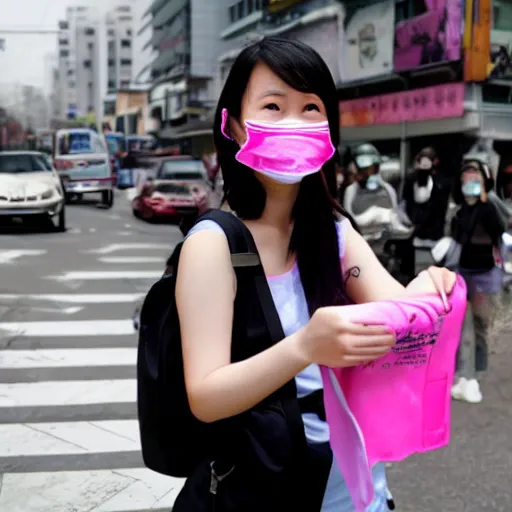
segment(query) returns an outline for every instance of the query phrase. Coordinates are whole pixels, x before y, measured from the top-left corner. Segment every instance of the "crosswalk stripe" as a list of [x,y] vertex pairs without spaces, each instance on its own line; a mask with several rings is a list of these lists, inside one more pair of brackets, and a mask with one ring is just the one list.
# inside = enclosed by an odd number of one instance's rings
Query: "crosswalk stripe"
[[[121,467],[113,471],[104,470],[94,471],[75,471],[26,473],[22,472],[5,475],[0,500],[0,509],[11,512],[46,511],[58,512],[81,511],[109,512],[170,512],[177,494],[182,485],[182,480],[165,476],[143,468],[129,469]],[[20,497],[20,488],[24,491]]]
[[135,336],[105,336],[87,335],[74,337],[70,336],[36,336],[18,337],[10,333],[4,334],[0,331],[0,349],[19,350],[48,349],[63,349],[86,348],[113,348],[134,347],[137,343]]
[[87,250],[88,253],[97,254],[111,254],[111,253],[123,250],[163,250],[168,251],[172,248],[168,244],[146,243],[125,243],[121,244],[113,244],[102,247],[98,249]]
[[117,403],[136,401],[136,379],[131,379],[119,380],[75,381],[58,382],[48,381],[49,382],[27,383],[0,384],[0,407],[67,405],[94,404],[105,402]]
[[132,319],[126,319],[124,320],[102,320],[50,321],[16,322],[6,322],[0,323],[0,335],[2,330],[14,336],[28,337],[59,336],[117,336],[133,334],[135,332]]
[[83,366],[114,366],[135,365],[136,362],[137,350],[128,348],[110,348],[106,349],[74,349],[66,350],[62,349],[50,350],[46,349],[21,351],[5,350],[0,352],[0,370],[11,368],[49,368]]
[[120,420],[116,421],[78,422],[43,423],[31,424],[18,424],[0,425],[0,439],[9,439],[9,443],[0,443],[0,458],[25,456],[94,453],[135,451],[140,450],[140,443],[138,423],[136,420]]
[[129,256],[127,257],[104,257],[98,258],[98,262],[99,261],[103,263],[114,264],[119,264],[142,263],[158,263],[162,264],[166,261],[164,258],[144,256],[139,257],[135,256]]
[[146,279],[159,279],[163,273],[163,269],[154,271],[150,270],[122,271],[72,271],[62,274],[54,276],[48,276],[48,278],[58,281],[74,281],[79,280],[83,281],[94,280],[123,280]]
[[104,294],[23,294],[0,294],[0,301],[15,301],[22,300],[45,301],[66,303],[83,304],[95,304],[132,303],[141,299],[145,295],[142,293],[129,293],[109,294]]

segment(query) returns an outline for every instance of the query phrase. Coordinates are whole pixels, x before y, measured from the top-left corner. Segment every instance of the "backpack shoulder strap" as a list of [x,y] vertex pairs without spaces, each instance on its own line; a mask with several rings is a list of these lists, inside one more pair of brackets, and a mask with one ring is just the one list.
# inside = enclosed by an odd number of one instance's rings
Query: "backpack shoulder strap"
[[242,221],[231,213],[219,210],[210,210],[198,219],[198,222],[202,220],[211,220],[219,224],[225,233],[227,238],[230,249],[232,259],[232,263],[235,270],[246,267],[253,267],[253,278],[259,301],[262,307],[263,312],[272,343],[276,343],[285,337],[282,327],[268,284],[255,242],[249,230]]

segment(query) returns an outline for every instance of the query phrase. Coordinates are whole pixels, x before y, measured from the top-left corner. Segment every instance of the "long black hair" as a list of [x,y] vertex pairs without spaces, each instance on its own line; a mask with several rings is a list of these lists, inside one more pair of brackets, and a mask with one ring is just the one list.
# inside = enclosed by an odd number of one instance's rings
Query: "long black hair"
[[[265,207],[266,193],[264,188],[254,175],[254,171],[238,162],[235,157],[239,147],[237,143],[226,138],[221,132],[222,110],[226,108],[230,116],[240,121],[242,99],[254,67],[260,62],[266,65],[281,79],[291,87],[301,92],[316,94],[325,105],[333,145],[337,147],[339,143],[339,112],[336,87],[328,67],[316,51],[301,42],[277,38],[266,38],[244,49],[234,62],[219,99],[214,124],[214,141],[223,175],[225,197],[230,207],[241,219],[252,220],[260,218]],[[293,211],[294,225],[290,243],[290,252],[295,252],[310,314],[320,307],[347,303],[340,261],[337,233],[335,223],[341,216],[349,217],[335,199],[336,191],[336,164],[339,160],[338,152],[324,165],[322,171],[303,178]]]

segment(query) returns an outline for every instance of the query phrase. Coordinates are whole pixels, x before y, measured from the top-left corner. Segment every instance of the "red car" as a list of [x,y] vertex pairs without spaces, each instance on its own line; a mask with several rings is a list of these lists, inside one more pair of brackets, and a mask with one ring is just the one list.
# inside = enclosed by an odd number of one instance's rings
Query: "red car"
[[209,190],[206,179],[206,171],[202,162],[197,160],[171,159],[164,161],[158,169],[154,178],[148,177],[146,182],[140,186],[139,192],[132,202],[132,208],[134,216],[150,221],[166,218],[178,221],[185,216],[196,213],[208,200]]

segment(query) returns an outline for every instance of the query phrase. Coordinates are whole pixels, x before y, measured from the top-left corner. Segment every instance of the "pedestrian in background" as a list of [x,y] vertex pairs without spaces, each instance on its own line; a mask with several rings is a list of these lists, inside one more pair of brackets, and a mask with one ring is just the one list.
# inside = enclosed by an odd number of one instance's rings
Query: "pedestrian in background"
[[454,190],[454,200],[461,205],[452,222],[452,236],[461,246],[459,270],[466,282],[468,290],[468,308],[465,320],[465,324],[457,361],[458,379],[451,390],[453,398],[473,403],[479,403],[482,399],[482,395],[477,377],[478,372],[484,372],[488,366],[488,336],[498,297],[502,289],[502,265],[500,251],[504,227],[496,208],[488,199],[489,192],[493,189],[494,181],[487,166],[478,161],[471,161],[463,164],[459,178],[456,182]]
[[411,279],[416,275],[416,268],[414,238],[419,239],[424,243],[433,245],[444,236],[446,217],[450,193],[450,189],[443,183],[439,174],[439,160],[434,147],[425,147],[416,156],[413,163],[413,170],[406,178],[403,189],[401,206],[414,229],[413,234],[411,238],[399,244],[399,252],[401,264],[401,273]]

